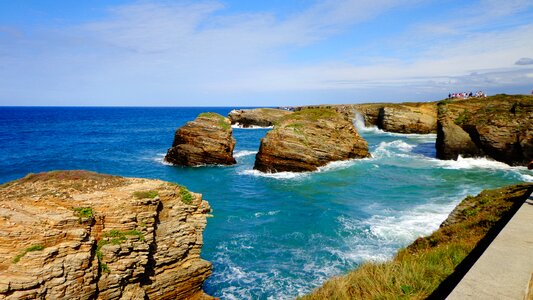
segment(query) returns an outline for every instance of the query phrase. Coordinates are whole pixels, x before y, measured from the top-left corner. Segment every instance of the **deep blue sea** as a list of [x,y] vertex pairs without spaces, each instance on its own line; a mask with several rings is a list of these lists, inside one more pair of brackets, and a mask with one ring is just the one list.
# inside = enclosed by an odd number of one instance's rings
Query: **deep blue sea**
[[360,134],[368,141],[373,158],[333,163],[316,172],[299,174],[292,173],[262,174],[251,169],[260,141],[269,129],[232,129],[238,144],[234,153],[239,164],[228,167],[174,167],[163,162],[163,157],[173,140],[175,130],[204,111],[212,111],[225,115],[233,108],[116,108],[2,107],[0,111],[0,183],[20,178],[27,174],[60,169],[83,169],[124,176],[162,179],[185,185],[191,190],[202,194],[212,207],[214,217],[210,218],[204,234],[202,257],[214,263],[213,275],[206,281],[204,288],[209,294],[225,299],[286,299],[307,293],[332,276],[344,273],[365,261],[390,259],[399,248],[436,229],[458,202],[468,194],[475,194],[484,189],[525,181],[533,181],[533,173],[522,167],[510,167],[504,164],[484,159],[460,159],[456,161],[442,161],[435,159],[435,135],[409,135],[386,133],[374,128],[359,127]]

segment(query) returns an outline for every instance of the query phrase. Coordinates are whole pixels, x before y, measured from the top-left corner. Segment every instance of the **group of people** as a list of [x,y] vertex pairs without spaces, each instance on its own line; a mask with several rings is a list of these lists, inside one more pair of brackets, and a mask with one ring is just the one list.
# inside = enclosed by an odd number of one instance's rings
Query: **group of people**
[[484,98],[488,96],[482,91],[477,91],[476,93],[470,92],[453,93],[449,93],[448,98],[464,99],[473,98],[471,97],[480,98]]

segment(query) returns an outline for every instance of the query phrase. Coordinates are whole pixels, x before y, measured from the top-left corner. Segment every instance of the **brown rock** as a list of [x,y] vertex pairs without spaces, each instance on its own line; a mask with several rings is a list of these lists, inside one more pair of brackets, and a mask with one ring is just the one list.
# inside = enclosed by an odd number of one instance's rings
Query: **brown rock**
[[232,135],[232,130],[229,119],[215,113],[202,113],[193,121],[187,123],[176,131],[172,147],[168,151],[165,160],[176,165],[188,166],[209,165],[213,164],[226,165],[231,165],[236,163],[233,153],[236,142]]
[[435,133],[437,129],[437,102],[429,102],[407,103],[376,103],[354,104],[327,105],[309,106],[305,106],[296,108],[297,111],[316,108],[324,108],[333,109],[345,116],[348,120],[353,120],[357,113],[361,114],[364,118],[366,126],[377,126],[384,131],[402,133],[416,133],[420,134]]
[[436,132],[437,122],[437,110],[435,105],[417,106],[400,105],[392,105],[383,107],[380,112],[378,119],[378,127],[388,132],[405,133],[415,133],[424,134]]
[[269,127],[274,125],[276,121],[285,116],[293,112],[281,109],[265,108],[259,108],[257,109],[250,109],[232,110],[228,116],[232,124],[236,124],[245,128],[256,126],[261,127]]
[[198,297],[203,294],[202,283],[211,273],[211,264],[201,259],[202,234],[210,208],[199,194],[190,193],[182,187],[164,181],[110,176],[83,171],[55,171],[33,175],[2,185],[0,191],[0,299],[36,298],[49,299],[183,299]]
[[481,156],[482,152],[471,139],[468,133],[464,131],[461,127],[457,125],[451,120],[447,118],[442,118],[438,123],[437,138],[436,147],[437,157],[444,159],[457,159],[459,155],[466,157],[472,157]]
[[[470,99],[450,102],[445,100],[439,105],[438,120],[440,129],[437,138],[437,157],[444,159],[456,158],[458,154],[464,156],[477,156],[482,155],[512,165],[525,165],[533,159],[533,97],[521,95],[496,95],[487,98],[479,99]],[[465,142],[466,138],[463,132],[467,133],[471,142],[459,144],[452,141],[459,139]],[[460,137],[449,136],[459,132],[461,132]],[[446,132],[450,133],[446,138]],[[458,126],[462,131],[457,130]],[[477,149],[473,148],[472,143]]]
[[366,141],[359,136],[352,123],[333,110],[327,109],[306,109],[282,118],[274,128],[261,141],[260,149],[256,157],[254,169],[266,172],[275,172],[290,171],[294,172],[313,171],[319,167],[333,161],[370,157]]

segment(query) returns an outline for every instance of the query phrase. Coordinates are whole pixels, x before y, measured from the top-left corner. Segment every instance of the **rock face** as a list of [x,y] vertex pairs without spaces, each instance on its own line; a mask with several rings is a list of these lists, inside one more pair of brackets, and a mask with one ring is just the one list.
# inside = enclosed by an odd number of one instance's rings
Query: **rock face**
[[456,159],[459,155],[466,157],[486,156],[511,165],[525,165],[533,159],[533,96],[525,96],[497,95],[482,99],[472,99],[456,101],[444,101],[439,104],[438,127],[439,127],[436,146],[438,159]]
[[437,110],[435,105],[425,105],[411,106],[398,104],[400,105],[392,105],[383,107],[380,111],[378,119],[378,127],[386,131],[400,133],[416,133],[420,134],[435,133],[437,126]]
[[232,135],[232,128],[228,119],[216,113],[202,113],[193,121],[187,123],[176,131],[172,147],[168,151],[165,160],[175,165],[188,166],[208,165],[212,164],[227,165],[231,165],[236,163],[233,153],[236,142]]
[[83,171],[57,171],[32,175],[0,186],[0,299],[167,299],[208,298],[201,289],[203,281],[211,274],[211,264],[199,257],[202,244],[202,234],[210,208],[207,202],[202,200],[201,195],[188,192],[185,188],[164,181],[133,178],[124,178]]
[[369,157],[368,146],[365,140],[358,135],[352,123],[333,110],[327,109],[306,109],[287,116],[279,120],[278,124],[262,139],[259,151],[256,157],[254,169],[266,172],[275,172],[290,171],[294,172],[313,171],[329,162],[348,159]]
[[378,103],[356,104],[334,105],[308,106],[300,107],[295,110],[301,110],[317,108],[326,108],[333,109],[345,116],[348,119],[353,120],[356,113],[359,113],[364,117],[366,126],[376,126],[384,131],[400,133],[416,133],[421,134],[436,133],[437,129],[437,102],[421,102],[419,103]]
[[292,112],[286,110],[269,108],[259,108],[257,109],[252,109],[232,110],[228,116],[232,124],[236,124],[245,128],[256,126],[261,127],[269,127],[274,125],[276,121],[285,116],[292,113]]

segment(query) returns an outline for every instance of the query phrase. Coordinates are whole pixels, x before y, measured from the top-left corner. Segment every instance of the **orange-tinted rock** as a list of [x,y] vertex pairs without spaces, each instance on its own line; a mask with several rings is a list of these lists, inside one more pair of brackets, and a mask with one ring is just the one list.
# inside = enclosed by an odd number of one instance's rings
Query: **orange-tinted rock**
[[163,181],[111,176],[82,171],[58,171],[26,176],[22,179],[0,186],[0,298],[83,299],[186,299],[203,296],[202,283],[211,273],[211,264],[201,259],[202,234],[210,208],[207,202],[202,200],[201,195],[188,192],[182,187]]
[[210,165],[231,165],[236,163],[233,153],[236,142],[232,135],[232,128],[228,119],[216,113],[202,113],[193,121],[187,123],[176,131],[172,147],[168,151],[165,160],[175,165],[187,166]]
[[254,169],[266,172],[275,172],[290,171],[294,172],[313,171],[329,162],[357,158],[369,157],[368,146],[365,140],[359,136],[352,123],[334,110],[326,109],[306,109],[289,115],[279,120],[272,130],[262,139],[259,151],[256,157]]

